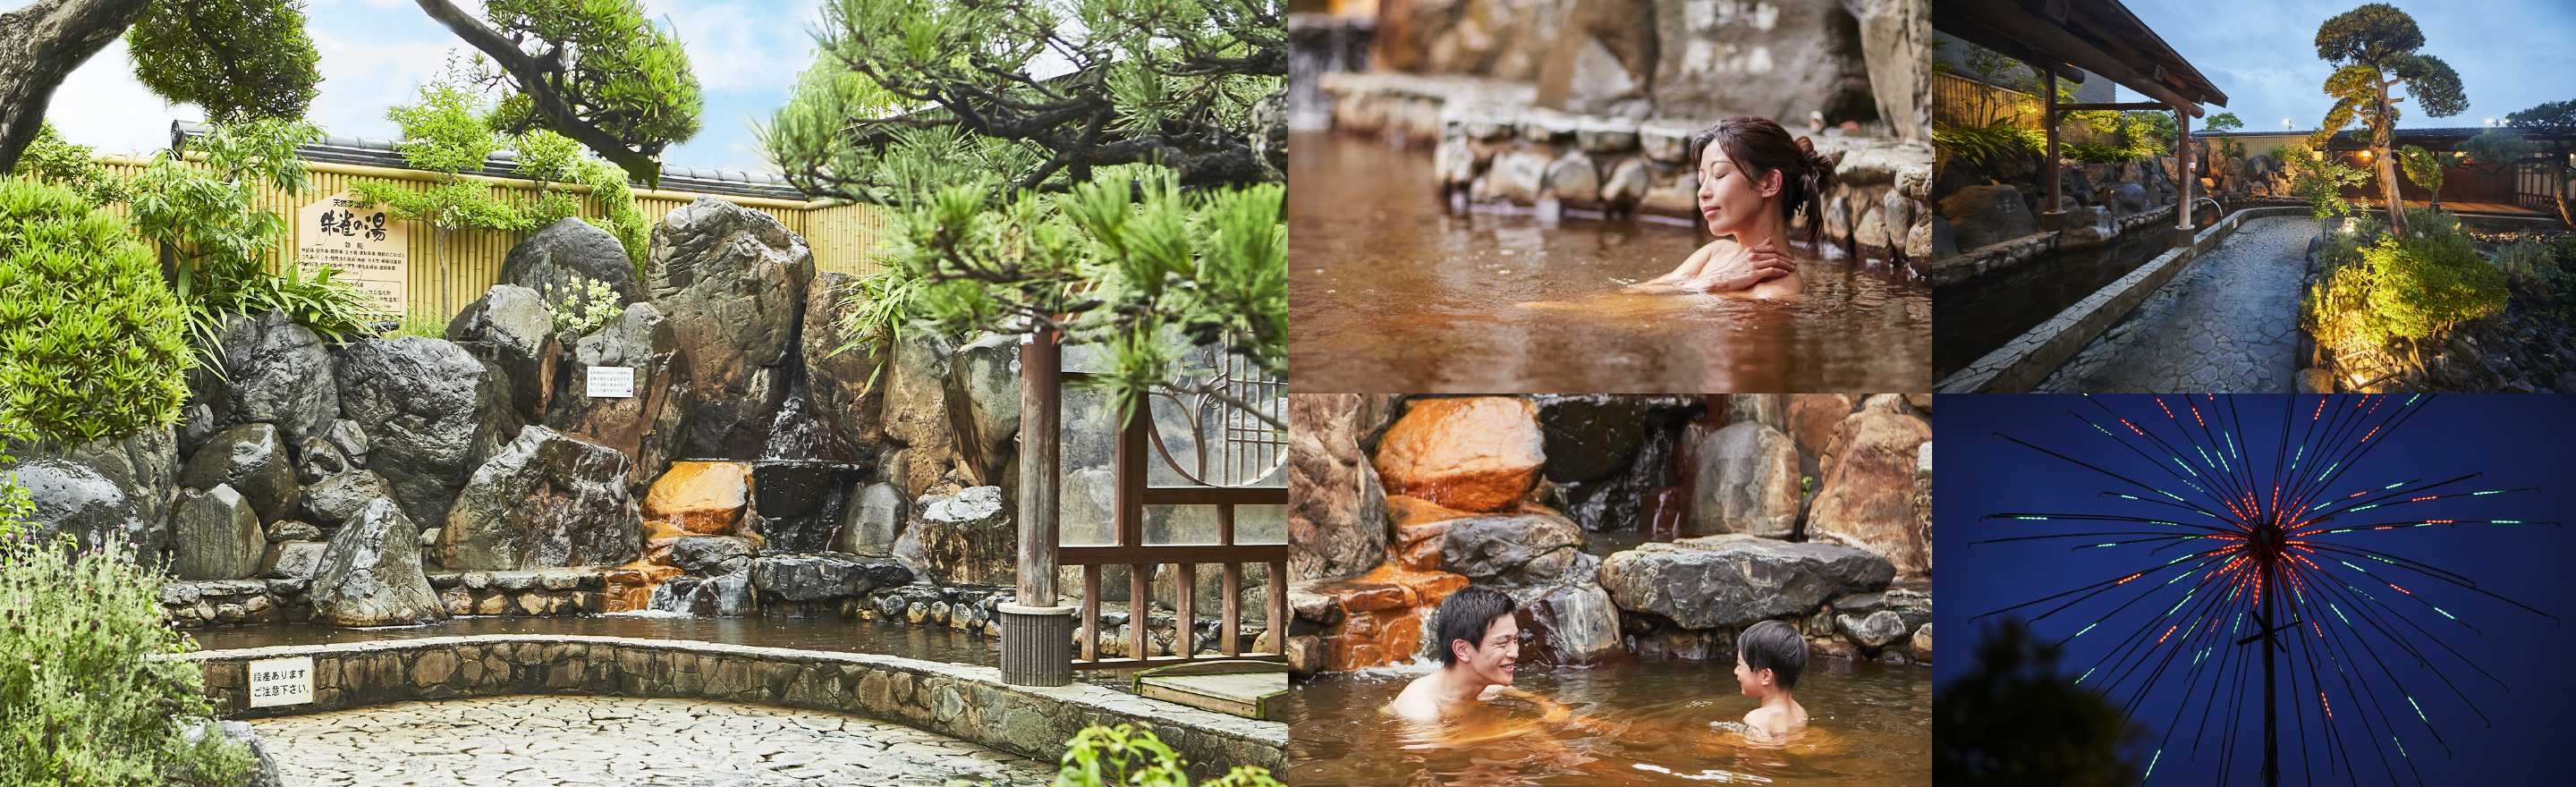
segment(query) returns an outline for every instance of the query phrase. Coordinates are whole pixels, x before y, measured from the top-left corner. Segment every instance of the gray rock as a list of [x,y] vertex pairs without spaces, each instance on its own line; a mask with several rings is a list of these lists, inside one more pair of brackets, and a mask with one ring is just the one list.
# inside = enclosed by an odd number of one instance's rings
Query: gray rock
[[[1674,118],[1717,118],[1750,115],[1774,119],[1800,129],[1811,113],[1822,113],[1829,122],[1878,116],[1859,27],[1843,3],[1797,3],[1745,6],[1730,14],[1691,0],[1654,0],[1654,20],[1660,45],[1652,84],[1653,103],[1658,116]],[[1895,67],[1925,68],[1911,63]]]
[[320,567],[320,559],[328,546],[327,542],[304,540],[294,541],[282,541],[271,545],[256,576],[272,579],[312,579]]
[[370,446],[365,432],[355,421],[343,418],[334,420],[326,434],[326,440],[346,458],[353,463],[362,465]]
[[229,485],[218,484],[209,490],[182,489],[172,511],[173,540],[171,546],[174,573],[181,579],[245,579],[258,573],[267,542],[257,516],[247,501]]
[[1003,509],[1000,487],[994,486],[969,487],[953,495],[924,495],[920,500],[919,517],[898,539],[894,554],[919,576],[939,582],[997,585],[1015,584],[1017,573],[1017,533],[1009,512]]
[[986,334],[958,348],[952,358],[946,383],[950,400],[963,402],[965,419],[954,424],[963,458],[979,473],[979,485],[999,485],[1005,469],[1015,460],[1021,401],[1018,337],[1002,334]]
[[271,524],[264,532],[268,540],[272,542],[301,541],[322,541],[322,531],[317,527],[309,523],[292,520],[286,520]]
[[645,300],[630,254],[613,234],[578,218],[568,217],[538,231],[512,248],[503,261],[498,281],[535,290],[550,303],[564,301],[575,288],[576,277],[606,282],[626,304]]
[[1493,199],[1526,206],[1534,204],[1540,195],[1551,160],[1542,154],[1523,149],[1514,149],[1496,156],[1486,175],[1488,196]]
[[854,494],[851,502],[846,509],[845,520],[833,547],[834,551],[862,555],[889,556],[905,518],[905,500],[900,490],[889,484],[880,482],[862,485]]
[[322,434],[341,413],[332,360],[320,336],[282,311],[273,311],[255,318],[236,315],[226,319],[221,336],[227,381],[220,383],[219,392],[210,397],[215,427],[254,422],[274,423],[289,443]]
[[526,287],[506,283],[493,285],[485,294],[459,312],[446,328],[444,337],[464,348],[477,359],[498,367],[504,379],[500,387],[507,393],[508,404],[522,422],[538,422],[545,413],[561,353],[553,329],[549,304],[544,296]]
[[1809,543],[1794,544],[1737,533],[1642,545],[1636,549],[1613,554],[1600,565],[1600,582],[1622,609],[1659,615],[1689,629],[1748,625],[1761,620],[1812,612],[1830,596],[1883,588],[1896,572],[1888,560],[1854,547]]
[[[1935,213],[1947,221],[1957,248],[1964,251],[2034,234],[2038,231],[2038,224],[2017,189],[2002,185],[1983,185],[1962,188],[1941,199]],[[1936,246],[1940,238],[1936,224]]]
[[181,456],[192,455],[203,442],[212,435],[216,427],[216,420],[211,404],[193,401],[182,408],[180,420],[175,429]]
[[1474,145],[1466,136],[1449,136],[1434,150],[1435,175],[1443,186],[1463,186],[1471,183],[1477,174],[1477,165]]
[[1901,588],[1884,591],[1848,595],[1832,599],[1831,606],[1836,612],[1864,618],[1870,617],[1882,611],[1897,615],[1902,623],[1901,628],[1909,630],[1915,627],[1933,621],[1933,603],[1930,594]]
[[693,615],[730,617],[757,614],[758,598],[750,577],[750,570],[744,570],[713,578],[676,577],[656,587],[650,603],[653,609],[688,613]]
[[476,430],[487,402],[483,397],[486,373],[483,365],[455,343],[438,339],[407,337],[399,339],[362,339],[345,350],[339,368],[343,409],[362,429],[370,447],[367,466],[383,477],[407,518],[417,522],[443,523],[449,506],[473,467]]
[[1696,452],[1698,461],[1685,533],[1692,535],[1742,533],[1783,539],[1793,532],[1802,499],[1799,452],[1790,436],[1763,422],[1741,421],[1707,435]]
[[304,489],[301,504],[302,517],[324,527],[338,527],[356,515],[370,500],[391,498],[390,484],[374,471],[363,469],[328,477]]
[[[1291,578],[1300,580],[1357,575],[1386,560],[1389,539],[1384,488],[1362,443],[1367,432],[1380,425],[1371,421],[1384,417],[1383,407],[1372,408],[1372,398],[1382,404],[1386,398],[1360,394],[1314,394],[1292,396],[1288,403],[1288,517],[1289,539],[1299,547],[1290,551]],[[1067,467],[1078,467],[1067,454]]]
[[[807,409],[818,420],[838,430],[837,438],[848,445],[853,458],[873,458],[884,436],[884,396],[888,380],[880,371],[886,352],[883,341],[843,349],[854,338],[845,327],[847,318],[864,304],[851,302],[850,297],[861,293],[856,277],[836,272],[819,272],[809,286],[800,339]],[[819,454],[806,458],[835,458]]]
[[177,482],[185,488],[207,490],[219,485],[229,485],[251,505],[262,522],[273,522],[293,514],[301,492],[278,428],[268,423],[249,423],[229,427],[217,433],[184,465]]
[[686,453],[721,456],[746,456],[764,441],[771,412],[785,395],[790,356],[815,266],[806,242],[772,216],[708,196],[670,212],[653,232],[649,256],[647,293],[668,317],[682,350],[680,357],[698,393]]
[[[562,373],[566,380],[561,392],[552,399],[545,424],[558,431],[579,436],[629,455],[635,460],[629,480],[630,493],[640,495],[670,466],[685,431],[693,389],[679,360],[679,338],[661,311],[651,303],[637,303],[574,345],[573,366]],[[587,394],[590,369],[603,366],[633,368],[634,396],[590,398]]]
[[589,565],[615,565],[634,561],[641,549],[641,520],[627,485],[631,461],[615,450],[539,426],[531,426],[476,472],[464,487],[443,527],[432,556],[450,570],[519,570]]
[[1929,662],[1933,655],[1933,623],[1925,623],[1915,630],[1909,640],[1909,644],[1913,657],[1919,662]]
[[298,482],[308,486],[319,482],[325,478],[343,473],[349,469],[350,465],[338,449],[325,439],[309,437],[299,442],[296,447],[295,475]]
[[[887,462],[882,477],[901,486],[908,497],[916,497],[942,480],[958,458],[946,384],[957,347],[953,341],[926,327],[917,331],[908,331],[894,343],[893,357],[885,372],[887,383],[883,404],[885,437],[903,445],[900,464]],[[1070,451],[1065,458],[1067,467],[1076,466]]]
[[905,585],[913,581],[913,572],[892,560],[865,560],[833,555],[778,555],[759,558],[751,564],[750,574],[754,587],[783,600],[796,601],[863,597],[876,588]]
[[1571,150],[1549,164],[1545,176],[1549,194],[1559,200],[1579,202],[1598,202],[1601,198],[1601,175],[1591,160],[1581,152]]
[[1904,637],[1909,632],[1903,621],[1896,613],[1889,611],[1879,611],[1857,620],[1847,614],[1836,616],[1837,628],[1857,643],[1872,648],[1883,647]]
[[1598,559],[1580,552],[1582,537],[1579,527],[1563,517],[1543,514],[1503,514],[1451,519],[1442,544],[1441,570],[1459,574],[1481,582],[1515,584],[1554,582],[1562,577],[1586,577]]
[[1534,635],[1523,656],[1545,664],[1572,664],[1593,662],[1623,656],[1626,652],[1622,642],[1618,610],[1605,590],[1589,580],[1517,591],[1512,594],[1527,612],[1528,625]]
[[755,550],[748,538],[733,536],[685,536],[676,540],[671,546],[668,558],[670,564],[694,575],[715,576],[734,573],[750,566]]
[[2106,245],[2118,237],[2118,225],[2109,209],[2098,207],[2078,207],[2067,210],[2063,217],[2060,227],[2058,247],[2065,250],[2090,248]]
[[17,483],[28,491],[35,507],[26,520],[35,526],[34,538],[47,542],[62,534],[73,535],[81,549],[95,549],[110,543],[126,544],[143,551],[145,557],[157,556],[159,544],[151,544],[151,532],[127,491],[105,475],[82,463],[52,458],[25,460],[13,465],[0,466],[0,480],[14,472]]
[[321,556],[307,593],[313,605],[312,622],[346,626],[406,625],[447,618],[447,614],[422,571],[417,539],[419,531],[389,499],[370,502],[329,544]]
[[1621,159],[1611,167],[1609,178],[1602,187],[1601,199],[1610,204],[1623,207],[1633,206],[1640,202],[1653,187],[1652,173],[1643,157],[1629,156]]
[[2124,217],[2145,211],[2153,206],[2144,186],[2134,182],[2124,182],[2110,188],[2111,199],[2110,204],[2117,208],[2119,215]]
[[[84,466],[113,482],[124,492],[144,524],[145,529],[138,544],[144,546],[147,557],[156,561],[166,542],[167,513],[175,491],[179,462],[175,432],[169,426],[145,429],[118,440],[100,439],[78,447],[68,457],[71,462]],[[14,446],[8,453],[29,457],[33,452]]]

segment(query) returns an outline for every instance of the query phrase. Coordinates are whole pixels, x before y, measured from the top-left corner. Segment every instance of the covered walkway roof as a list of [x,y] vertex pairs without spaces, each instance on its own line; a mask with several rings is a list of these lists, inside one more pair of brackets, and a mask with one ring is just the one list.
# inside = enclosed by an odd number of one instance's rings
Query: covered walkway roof
[[1942,32],[2036,66],[2050,67],[2064,74],[2067,65],[2104,76],[2155,101],[2180,107],[2195,117],[2203,115],[2200,103],[2225,107],[2228,97],[2117,0],[1940,0],[1933,4],[1932,27]]

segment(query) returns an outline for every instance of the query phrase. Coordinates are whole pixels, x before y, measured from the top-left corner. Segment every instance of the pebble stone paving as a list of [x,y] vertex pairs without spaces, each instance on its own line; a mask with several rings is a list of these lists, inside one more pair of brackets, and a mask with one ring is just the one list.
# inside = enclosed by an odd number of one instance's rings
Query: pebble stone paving
[[694,700],[551,696],[516,696],[399,704],[252,721],[273,754],[287,787],[341,787],[345,785],[649,785],[653,787],[766,787],[773,785],[939,786],[955,778],[1013,786],[1050,784],[1055,776],[1053,765],[912,728],[830,713]]
[[2288,393],[2296,386],[2299,305],[2308,239],[2316,234],[2317,222],[2306,217],[2264,217],[2249,220],[2220,242],[2219,248],[2199,258],[2044,380],[2034,392],[2083,393]]

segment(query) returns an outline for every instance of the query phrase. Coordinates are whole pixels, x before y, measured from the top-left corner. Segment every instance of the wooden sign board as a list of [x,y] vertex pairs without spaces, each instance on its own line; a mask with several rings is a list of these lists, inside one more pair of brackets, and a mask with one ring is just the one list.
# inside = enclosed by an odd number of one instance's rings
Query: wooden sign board
[[590,398],[630,398],[634,396],[634,367],[592,366],[587,369],[585,395]]
[[312,658],[308,656],[249,661],[247,666],[249,706],[254,708],[311,703],[313,698]]
[[343,191],[300,208],[296,221],[296,258],[305,264],[329,265],[340,273],[334,278],[351,283],[377,299],[382,309],[397,318],[405,313],[407,273],[407,222],[390,218],[382,204],[366,208],[356,207],[359,196],[355,191]]

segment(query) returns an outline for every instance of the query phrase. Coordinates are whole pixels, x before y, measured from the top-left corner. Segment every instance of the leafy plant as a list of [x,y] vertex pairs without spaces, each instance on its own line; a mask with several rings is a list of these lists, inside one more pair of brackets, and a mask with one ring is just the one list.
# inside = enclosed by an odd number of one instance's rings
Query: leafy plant
[[572,164],[570,180],[593,187],[592,196],[600,201],[608,216],[584,219],[617,237],[630,257],[639,281],[646,280],[646,262],[649,245],[650,224],[637,206],[624,171],[606,162],[586,157]]
[[169,578],[136,564],[129,547],[119,541],[82,551],[69,534],[47,543],[25,537],[26,493],[11,479],[0,487],[0,555],[0,785],[196,785],[208,787],[236,785],[254,764],[248,750],[213,732],[212,709],[203,692],[201,668],[193,661],[150,657],[187,652],[190,643],[163,623],[156,588]]
[[2440,208],[2439,193],[2445,180],[2442,169],[2454,155],[2429,151],[2419,146],[2409,145],[2399,149],[2399,162],[2407,178],[2431,192],[2430,206],[2436,209]]
[[2321,220],[2336,218],[2356,211],[2355,206],[2341,196],[2341,189],[2367,181],[2369,175],[2365,170],[2336,162],[2305,145],[2287,145],[2274,150],[2285,158],[2285,164],[2292,177],[2290,193],[2308,200],[2312,217]]
[[625,308],[621,297],[608,283],[575,275],[569,292],[559,294],[562,300],[552,305],[550,311],[556,332],[570,331],[575,335],[586,335],[622,312]]
[[163,282],[151,252],[127,233],[123,222],[95,208],[70,188],[23,181],[0,181],[0,425],[30,434],[41,444],[64,448],[176,421],[188,393],[184,374],[191,366],[186,309]]
[[[1094,725],[1081,730],[1069,741],[1054,787],[1190,787],[1178,754],[1149,730],[1124,723],[1114,727]],[[1237,766],[1224,776],[1202,782],[1200,787],[1277,787],[1281,785],[1263,767]],[[975,783],[964,780],[951,780],[948,787],[971,787]]]
[[306,20],[298,0],[250,0],[246,2],[153,2],[126,33],[137,79],[169,103],[195,103],[204,108],[209,119],[218,123],[257,118],[300,119],[318,90],[317,52],[305,29]]
[[437,175],[435,185],[417,192],[390,180],[356,179],[349,185],[361,195],[361,208],[383,203],[393,218],[426,222],[432,227],[432,255],[439,270],[439,310],[452,314],[446,241],[449,231],[470,228],[521,230],[529,228],[532,218],[523,210],[490,196],[486,183],[457,177],[464,170],[481,168],[486,158],[505,144],[478,113],[479,100],[461,85],[453,71],[446,77],[421,87],[417,103],[390,108],[385,115],[403,129],[401,152],[409,166]]
[[73,144],[61,137],[57,129],[48,121],[42,124],[35,139],[22,154],[17,163],[17,174],[29,175],[38,181],[65,186],[81,194],[93,206],[127,199],[128,181],[112,175],[98,162],[93,148]]
[[2514,288],[2538,297],[2547,297],[2556,289],[2563,276],[2559,261],[2549,245],[2535,241],[2524,241],[2504,247],[2494,259],[2494,264]]
[[384,338],[395,338],[416,337],[436,339],[443,339],[449,318],[430,308],[414,307],[402,316],[393,330],[384,334]]
[[1935,145],[1980,166],[1998,155],[2015,154],[2037,156],[2045,150],[2045,137],[2041,132],[2020,126],[2011,118],[1998,118],[1982,126],[1936,124],[1933,137]]

